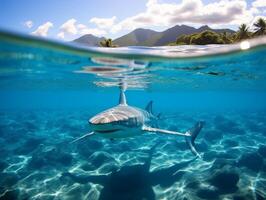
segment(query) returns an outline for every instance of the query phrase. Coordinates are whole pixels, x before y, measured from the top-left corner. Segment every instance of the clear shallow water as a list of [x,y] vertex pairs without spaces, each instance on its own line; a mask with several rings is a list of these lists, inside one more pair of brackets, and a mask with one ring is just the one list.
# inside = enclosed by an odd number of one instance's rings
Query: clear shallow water
[[[232,46],[191,46],[144,48],[136,47],[109,49],[88,48],[37,39],[26,36],[10,34],[2,32],[0,36],[0,158],[0,198],[5,199],[218,199],[265,199],[266,166],[265,162],[266,152],[265,142],[266,118],[266,76],[265,37],[250,42],[251,49],[242,50],[239,44]],[[184,131],[198,120],[205,120],[206,124],[196,141],[199,150],[204,158],[196,160],[187,147],[183,138],[156,134],[146,134],[138,137],[112,141],[95,136],[70,145],[69,142],[89,131],[88,119],[103,110],[117,104],[119,91],[118,86],[123,81],[127,86],[128,104],[144,108],[149,100],[154,100],[154,113],[161,113],[165,117],[159,121],[159,126],[164,129]]]

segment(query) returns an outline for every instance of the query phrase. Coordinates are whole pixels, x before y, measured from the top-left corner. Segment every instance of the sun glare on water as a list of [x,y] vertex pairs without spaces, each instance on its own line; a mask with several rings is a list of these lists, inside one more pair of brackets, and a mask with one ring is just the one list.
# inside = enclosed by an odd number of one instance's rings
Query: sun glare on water
[[248,41],[244,41],[240,43],[240,46],[241,50],[246,50],[250,48],[250,43]]

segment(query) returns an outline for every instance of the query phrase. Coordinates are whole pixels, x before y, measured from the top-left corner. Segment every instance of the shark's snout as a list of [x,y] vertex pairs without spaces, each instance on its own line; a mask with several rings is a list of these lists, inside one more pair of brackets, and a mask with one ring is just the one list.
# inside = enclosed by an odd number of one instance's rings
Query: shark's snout
[[96,116],[92,118],[89,120],[89,124],[94,125],[106,124],[111,122],[110,117],[111,116],[105,116],[107,115],[102,116],[96,115]]
[[115,132],[121,130],[121,127],[117,124],[117,120],[111,115],[106,115],[106,114],[104,115],[97,115],[89,120],[89,123],[92,130],[96,132],[103,133],[110,133]]
[[105,136],[109,136],[113,135],[113,137],[125,137],[125,135],[129,135],[130,132],[131,136],[135,130],[136,133],[136,129],[140,128],[144,119],[142,112],[141,112],[137,109],[129,106],[123,105],[119,105],[115,107],[107,110],[98,114],[90,119],[89,122],[91,128],[94,132],[99,133],[114,133],[112,134],[104,134]]

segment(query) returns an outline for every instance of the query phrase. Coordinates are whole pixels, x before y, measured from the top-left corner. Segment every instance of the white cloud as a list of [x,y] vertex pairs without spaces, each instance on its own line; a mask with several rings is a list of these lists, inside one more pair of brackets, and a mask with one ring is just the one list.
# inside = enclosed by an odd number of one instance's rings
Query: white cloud
[[250,14],[251,12],[254,16],[262,12],[257,8],[255,7],[251,7],[250,10]]
[[90,22],[96,24],[98,28],[105,29],[107,29],[111,27],[111,25],[112,27],[116,19],[116,16],[111,17],[113,18],[99,18],[93,17],[95,18],[90,19]]
[[112,34],[122,30],[132,30],[136,28],[142,27],[159,26],[170,26],[183,23],[187,24],[196,25],[201,25],[205,24],[212,25],[238,25],[242,23],[248,23],[254,18],[254,14],[259,11],[256,8],[248,9],[246,1],[240,0],[222,0],[204,5],[202,0],[183,0],[180,4],[174,3],[160,3],[156,0],[148,0],[145,11],[134,16],[126,18],[113,26],[111,30]]
[[77,29],[75,23],[76,23],[76,19],[72,19],[74,18],[70,19],[67,21],[62,25],[61,24],[60,30],[65,33],[74,35],[77,34]]
[[28,28],[32,28],[33,24],[33,21],[29,20],[25,22],[24,21],[24,26],[26,26]]
[[106,34],[106,31],[101,29],[95,28],[88,28],[86,25],[82,24],[78,24],[77,26],[79,34],[83,35],[86,34],[92,34],[97,36],[101,36]]
[[86,25],[82,24],[77,24],[77,20],[72,18],[67,21],[60,27],[60,31],[57,35],[57,37],[61,39],[65,39],[68,36],[78,35],[91,34],[98,36],[101,36],[106,34],[106,31],[101,29],[95,28],[88,28]]
[[65,33],[63,32],[59,32],[57,35],[58,38],[63,39],[65,38]]
[[46,37],[48,33],[49,29],[53,27],[53,23],[52,23],[48,21],[49,22],[47,22],[44,24],[40,26],[33,32],[31,33],[38,36]]
[[78,24],[77,27],[79,30],[82,29],[86,29],[88,27],[86,25],[82,24]]
[[254,7],[258,7],[258,8],[262,7],[266,7],[266,0],[257,0],[253,2],[252,5]]

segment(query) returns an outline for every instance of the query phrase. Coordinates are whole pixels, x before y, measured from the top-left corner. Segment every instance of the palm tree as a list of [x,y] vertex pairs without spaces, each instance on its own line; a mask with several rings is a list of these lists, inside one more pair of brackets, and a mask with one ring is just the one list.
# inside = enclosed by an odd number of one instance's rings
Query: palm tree
[[266,33],[266,22],[263,18],[259,18],[257,21],[257,22],[254,23],[255,29],[254,35],[260,36],[261,35],[265,35]]
[[248,26],[245,24],[241,24],[237,33],[237,39],[240,40],[246,39],[250,38],[250,34]]
[[103,47],[115,47],[115,45],[113,45],[112,40],[113,39],[108,38],[110,39],[104,39],[104,40],[100,42],[100,45]]
[[226,32],[223,32],[221,35],[221,37],[225,44],[229,44],[232,43],[232,39],[230,37],[232,36],[230,35]]

